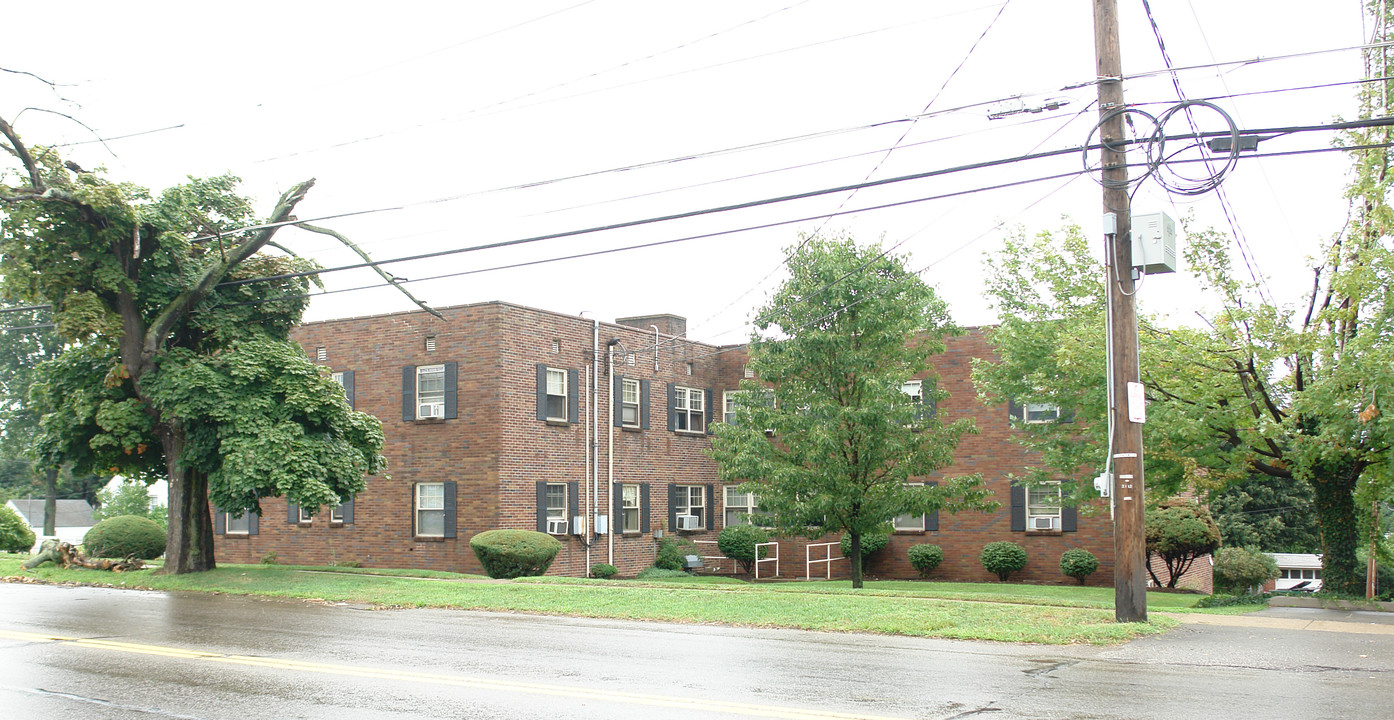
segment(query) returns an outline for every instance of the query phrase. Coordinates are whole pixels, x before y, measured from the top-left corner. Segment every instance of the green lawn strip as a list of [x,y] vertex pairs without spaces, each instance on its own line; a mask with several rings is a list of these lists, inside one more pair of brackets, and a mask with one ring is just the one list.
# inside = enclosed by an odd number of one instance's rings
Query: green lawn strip
[[[584,589],[571,582],[457,583],[421,583],[412,578],[375,575],[301,572],[287,566],[223,566],[211,572],[169,576],[145,570],[119,574],[46,566],[25,574],[47,581],[171,590],[219,592],[404,607],[434,607],[608,618],[794,628],[823,631],[866,632],[948,638],[1055,644],[1108,644],[1157,633],[1177,624],[1172,618],[1160,618],[1148,624],[1116,624],[1105,610],[987,603],[962,603],[931,598],[841,593],[791,593],[763,585],[596,581]],[[19,575],[18,559],[0,558],[0,575]]]
[[342,566],[319,566],[275,565],[274,567],[306,572],[353,574],[358,575],[368,575],[457,580],[473,580],[488,579],[486,575],[469,574],[440,571],[409,569],[381,568],[358,568]]

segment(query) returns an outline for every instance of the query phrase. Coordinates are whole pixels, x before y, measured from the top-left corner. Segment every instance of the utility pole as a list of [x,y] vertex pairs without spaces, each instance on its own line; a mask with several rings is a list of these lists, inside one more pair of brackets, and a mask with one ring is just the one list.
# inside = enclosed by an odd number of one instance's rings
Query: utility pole
[[1135,284],[1132,273],[1131,219],[1124,126],[1124,102],[1116,0],[1094,0],[1095,45],[1102,146],[1101,155],[1104,213],[1113,215],[1117,223],[1106,239],[1107,296],[1111,335],[1108,347],[1110,366],[1112,441],[1111,446],[1113,473],[1112,497],[1114,504],[1115,619],[1119,622],[1146,622],[1146,562],[1143,494],[1144,486],[1141,423],[1132,422],[1128,411],[1129,385],[1140,381],[1136,311],[1133,300]]

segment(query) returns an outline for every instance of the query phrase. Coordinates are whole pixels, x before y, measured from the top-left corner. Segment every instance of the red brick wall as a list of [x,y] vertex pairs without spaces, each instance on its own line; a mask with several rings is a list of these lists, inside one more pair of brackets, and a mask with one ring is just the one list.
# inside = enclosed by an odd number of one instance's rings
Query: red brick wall
[[[669,336],[660,338],[656,371],[651,330],[600,323],[601,372],[596,406],[584,388],[594,340],[592,320],[501,303],[486,303],[442,310],[444,322],[421,312],[311,323],[293,333],[312,359],[323,345],[330,370],[354,370],[356,407],[383,420],[388,476],[369,478],[367,489],[356,498],[352,526],[330,527],[326,514],[308,525],[288,524],[284,500],[265,499],[258,536],[218,536],[217,558],[226,562],[254,562],[270,551],[283,563],[312,564],[354,561],[370,567],[407,567],[474,572],[481,570],[467,542],[473,534],[498,527],[536,529],[538,482],[575,482],[586,495],[587,422],[598,407],[601,419],[598,438],[600,513],[610,515],[609,446],[613,435],[613,481],[649,485],[651,529],[667,529],[669,484],[710,485],[715,528],[681,536],[713,541],[722,525],[722,491],[707,436],[668,431],[666,384],[712,389],[713,418],[721,418],[722,391],[738,387],[747,357],[742,347],[720,348]],[[1059,573],[1059,555],[1067,548],[1086,547],[1102,564],[1090,584],[1108,584],[1112,575],[1112,534],[1106,506],[1081,509],[1077,533],[1011,533],[1007,474],[1022,472],[1033,459],[1012,440],[1005,407],[986,407],[978,400],[969,375],[973,358],[990,354],[981,330],[950,339],[946,353],[932,360],[950,397],[938,405],[944,421],[973,416],[980,433],[963,437],[953,466],[929,479],[980,472],[1003,507],[996,513],[941,514],[939,532],[901,533],[866,567],[870,576],[893,578],[917,577],[905,554],[911,543],[941,544],[946,558],[933,578],[993,581],[976,560],[985,543],[1010,539],[1026,546],[1030,561],[1018,579],[1034,582],[1074,582]],[[458,362],[458,419],[439,421],[402,421],[401,366]],[[588,553],[580,538],[568,535],[549,575],[585,575],[588,563],[612,562],[627,576],[653,564],[656,542],[652,534],[628,533],[613,538],[598,536]],[[459,537],[430,541],[413,537],[413,483],[456,481]],[[618,349],[635,355],[633,366],[618,356],[615,374],[651,382],[648,431],[612,427],[611,378],[604,365],[606,343],[619,339]],[[558,424],[536,419],[536,364],[578,370],[580,423]],[[781,576],[803,576],[805,539],[781,540]],[[833,563],[833,576],[846,576],[847,561]],[[424,349],[427,335],[436,336],[435,352]],[[714,545],[706,545],[699,554],[718,555]]]

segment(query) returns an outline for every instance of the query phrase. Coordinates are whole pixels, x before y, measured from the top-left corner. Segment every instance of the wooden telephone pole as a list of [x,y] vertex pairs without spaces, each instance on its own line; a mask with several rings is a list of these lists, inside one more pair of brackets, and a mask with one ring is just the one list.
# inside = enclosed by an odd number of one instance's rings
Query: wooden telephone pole
[[1099,101],[1104,213],[1113,215],[1117,225],[1107,239],[1107,294],[1111,336],[1108,348],[1111,370],[1111,402],[1113,484],[1115,559],[1115,617],[1118,622],[1146,622],[1146,563],[1143,494],[1144,486],[1141,424],[1130,421],[1128,384],[1140,382],[1136,312],[1133,300],[1135,284],[1132,273],[1131,219],[1124,126],[1124,105],[1116,0],[1093,0]]

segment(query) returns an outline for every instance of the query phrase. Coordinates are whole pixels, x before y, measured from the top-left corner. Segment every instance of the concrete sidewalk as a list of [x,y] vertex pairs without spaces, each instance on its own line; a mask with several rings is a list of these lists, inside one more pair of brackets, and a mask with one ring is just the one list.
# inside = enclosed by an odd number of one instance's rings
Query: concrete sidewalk
[[1182,613],[1168,615],[1185,624],[1212,625],[1274,629],[1305,630],[1310,631],[1383,635],[1394,636],[1394,613],[1323,609],[1319,608],[1271,607],[1263,611],[1242,615],[1213,615]]

